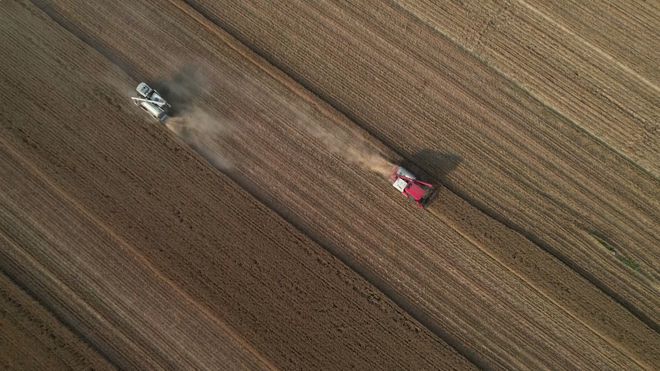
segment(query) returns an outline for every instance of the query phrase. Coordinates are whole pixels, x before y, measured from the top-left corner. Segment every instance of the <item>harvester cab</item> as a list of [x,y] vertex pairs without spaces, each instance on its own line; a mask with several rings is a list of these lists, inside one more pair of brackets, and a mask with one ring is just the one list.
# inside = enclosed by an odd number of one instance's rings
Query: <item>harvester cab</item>
[[142,81],[136,88],[139,97],[131,97],[134,103],[148,113],[154,118],[163,123],[168,119],[167,112],[171,107],[169,103],[155,90]]
[[393,171],[390,177],[390,180],[393,186],[405,196],[409,199],[415,201],[420,208],[424,208],[430,199],[433,192],[433,188],[432,184],[425,182],[416,179],[415,175],[401,166],[396,166]]

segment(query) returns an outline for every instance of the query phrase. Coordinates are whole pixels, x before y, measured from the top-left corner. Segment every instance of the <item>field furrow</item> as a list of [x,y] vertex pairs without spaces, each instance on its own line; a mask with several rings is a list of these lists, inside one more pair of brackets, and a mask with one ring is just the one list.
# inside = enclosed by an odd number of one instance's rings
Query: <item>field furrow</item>
[[658,28],[660,21],[660,5],[654,1],[633,0],[624,2],[612,0],[599,0],[588,3],[574,0],[554,0],[550,1],[524,0],[523,3],[552,20],[586,42],[591,47],[610,57],[613,64],[619,64],[625,66],[657,88],[660,83],[660,73],[657,62],[660,58],[660,50],[656,47],[660,41],[660,32]]
[[[462,5],[447,3],[441,8],[433,1],[403,1],[399,2],[400,6],[441,34],[451,39],[464,47],[511,80],[517,83],[542,102],[556,110],[595,138],[657,177],[660,160],[658,137],[658,122],[660,118],[660,90],[656,84],[648,81],[583,39],[581,34],[570,31],[525,2],[501,2],[497,0],[485,2],[467,2]],[[629,33],[635,33],[635,24],[630,24]],[[653,60],[646,63],[657,69]],[[642,30],[641,34],[649,34],[648,30]]]
[[[393,303],[378,290],[208,164],[167,131],[143,119],[127,98],[136,82],[87,43],[82,34],[71,33],[43,12],[50,4],[39,3],[39,8],[23,1],[2,3],[1,12],[13,15],[0,25],[5,58],[0,60],[0,80],[11,89],[0,92],[4,108],[0,113],[0,177],[5,187],[0,195],[1,269],[7,271],[68,324],[122,368],[168,368],[231,369],[272,367],[281,368],[363,368],[427,369],[472,368],[470,363]],[[193,35],[203,35],[175,8],[171,8],[145,28],[168,32],[179,22]],[[106,18],[112,28],[122,24],[105,16],[111,13],[93,13],[92,23]],[[146,61],[130,72],[149,69],[150,55],[141,55]],[[145,2],[139,5],[157,15],[158,5]],[[133,41],[142,35],[126,27]]]
[[[592,285],[541,250],[537,253],[552,270],[530,273],[531,264],[507,262],[488,243],[476,245],[466,232],[413,208],[408,208],[380,175],[368,171],[369,164],[359,162],[365,154],[383,153],[394,161],[400,158],[344,117],[253,54],[179,1],[170,7],[137,2],[118,19],[105,19],[99,15],[110,10],[98,5],[90,7],[81,2],[53,2],[50,15],[124,69],[144,76],[151,81],[162,81],[169,76],[191,79],[201,85],[190,110],[203,110],[205,118],[191,124],[204,138],[192,144],[246,189],[258,197],[392,296],[427,326],[478,365],[525,368],[546,366],[562,360],[562,367],[638,367],[652,363],[658,357],[651,346],[657,335]],[[544,282],[555,270],[566,275],[559,287],[575,285],[595,296],[571,304]],[[603,325],[616,316],[633,328],[620,336]],[[146,49],[138,35],[151,35],[163,42]],[[599,319],[592,320],[594,301],[609,308]],[[105,207],[87,199],[88,205],[100,215],[108,214]],[[460,198],[448,192],[445,202],[460,204]],[[468,215],[482,215],[474,207],[463,204]],[[126,229],[124,222],[106,221],[117,229]],[[90,166],[82,174],[93,180],[94,169]],[[210,211],[201,203],[196,205],[202,216]],[[496,231],[504,227],[486,216]],[[137,212],[123,209],[121,213],[138,218]],[[84,186],[68,180],[60,180],[75,188]],[[219,130],[206,130],[206,121]],[[147,17],[159,19],[159,23],[147,22]],[[168,242],[168,247],[179,241],[182,236]],[[111,35],[104,31],[112,27],[116,31]],[[527,247],[539,249],[527,241]]]
[[[604,143],[529,94],[400,7],[344,2],[313,3],[295,2],[220,3],[195,1],[197,8],[318,95],[346,114],[365,129],[487,214],[522,234],[578,272],[653,328],[658,328],[657,263],[658,180]],[[458,158],[461,163],[449,172],[443,158]],[[657,105],[645,105],[650,113],[657,112]],[[290,13],[301,14],[294,19]]]
[[100,353],[80,338],[75,331],[67,327],[50,312],[8,277],[4,273],[0,273],[0,350],[0,366],[4,369],[87,369],[110,370],[115,367]]
[[[0,3],[0,84],[0,294],[0,365],[11,368],[298,369],[653,369],[660,362],[659,217],[658,140],[659,98],[656,48],[660,15],[656,3],[599,1],[591,6],[572,0],[452,1],[221,1],[193,0],[94,2],[79,0],[14,0]],[[434,201],[424,210],[407,203],[388,178],[397,163],[437,185]],[[165,124],[152,120],[130,101],[140,80],[154,87],[173,105]],[[45,351],[26,363],[26,346]]]

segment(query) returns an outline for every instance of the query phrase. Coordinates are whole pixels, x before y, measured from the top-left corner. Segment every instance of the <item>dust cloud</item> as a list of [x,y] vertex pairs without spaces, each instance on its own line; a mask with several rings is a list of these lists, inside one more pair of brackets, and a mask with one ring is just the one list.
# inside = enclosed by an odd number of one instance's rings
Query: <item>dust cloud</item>
[[228,119],[214,115],[205,110],[199,103],[207,92],[209,84],[201,67],[195,66],[185,66],[177,73],[167,80],[162,80],[154,83],[153,87],[170,103],[172,107],[169,113],[171,117],[165,122],[165,126],[179,137],[192,148],[219,169],[226,172],[234,168],[234,163],[223,148],[222,144],[223,140],[229,137],[233,131],[234,127],[233,123]]
[[233,167],[233,163],[226,154],[223,154],[222,139],[228,137],[233,130],[233,126],[226,121],[215,117],[209,114],[200,108],[195,107],[179,116],[170,118],[165,123],[166,127],[173,132],[192,148],[219,169],[226,172],[230,171]]
[[[208,94],[211,85],[201,67],[187,66],[169,78],[153,83],[153,87],[172,105],[171,116],[165,123],[166,127],[177,135],[187,144],[221,170],[227,172],[235,168],[237,159],[231,159],[225,145],[238,130],[236,123],[230,119],[212,114],[213,110],[205,109],[201,103]],[[373,144],[359,134],[344,127],[320,124],[325,121],[315,116],[319,114],[310,107],[292,106],[286,103],[281,106],[284,119],[291,120],[306,133],[322,143],[325,148],[348,163],[352,163],[368,171],[373,172],[387,179],[390,175],[395,165],[386,159]],[[233,76],[231,84],[224,84],[228,96],[242,97],[241,102],[257,102],[261,99],[273,99],[261,90],[258,85],[245,78]]]
[[341,157],[347,162],[357,165],[368,171],[378,174],[385,178],[389,177],[395,165],[389,161],[371,144],[365,139],[356,135],[339,128],[331,129],[320,126],[316,120],[308,114],[299,113],[297,119],[299,124],[311,135],[322,142],[326,149],[335,154]]

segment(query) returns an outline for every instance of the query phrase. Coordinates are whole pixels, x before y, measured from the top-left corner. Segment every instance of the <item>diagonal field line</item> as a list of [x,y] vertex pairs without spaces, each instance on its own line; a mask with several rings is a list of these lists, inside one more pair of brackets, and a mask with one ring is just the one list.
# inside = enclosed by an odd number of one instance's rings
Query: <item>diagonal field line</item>
[[[345,118],[342,113],[323,100],[317,97],[296,80],[280,69],[273,66],[271,62],[254,51],[223,29],[185,1],[170,0],[170,2],[219,37],[221,41],[248,61],[304,100],[329,118],[336,120],[338,116]],[[553,304],[590,330],[605,342],[611,344],[618,349],[617,343],[610,338],[605,336],[581,320],[569,310],[558,303],[538,288],[514,271],[499,259],[485,251],[484,247],[458,230],[455,226],[448,226],[495,261],[528,285],[536,292],[545,297]],[[622,352],[638,365],[644,364],[626,350]],[[580,275],[589,283],[594,284],[590,280]],[[545,251],[545,249],[539,247],[540,250]],[[561,263],[565,264],[562,260],[558,259]],[[556,258],[553,254],[549,254],[554,258]]]
[[481,243],[465,233],[461,231],[459,227],[453,223],[450,223],[439,214],[430,209],[429,213],[433,215],[439,222],[446,225],[476,248],[481,251],[506,270],[530,287],[541,296],[579,323],[586,327],[604,341],[609,344],[614,348],[619,350],[636,363],[642,368],[651,369],[650,367],[640,360],[625,347],[618,346],[618,342],[610,337],[603,334],[588,324],[570,310],[555,300],[532,282],[528,280],[508,265],[494,254],[490,253]]
[[516,0],[522,5],[556,27],[560,29],[564,32],[573,36],[583,44],[603,57],[613,64],[630,74],[660,94],[660,88],[656,85],[634,70],[613,57],[595,45],[590,43],[586,40],[560,23],[556,21],[544,13],[522,0]]
[[[251,49],[243,42],[184,0],[169,0],[172,4],[191,17],[215,35],[230,48],[234,50],[260,70],[267,74],[330,119],[341,124],[352,123],[360,130],[370,136],[374,141],[382,143],[352,117],[350,117],[316,94],[302,83],[288,74],[267,58]],[[497,221],[509,229],[524,236],[540,249],[551,255],[606,295],[622,306],[635,317],[651,328],[656,329],[658,325],[652,320],[638,311],[634,305],[620,297],[586,273],[575,269],[575,266],[549,248],[545,242],[516,225],[512,225],[509,221],[495,215],[474,202],[474,201],[452,187],[447,187],[455,194],[491,218]],[[548,108],[567,120],[572,126],[585,133],[620,156],[638,169],[654,177],[649,171],[645,169],[586,130],[541,101],[530,93],[532,97]],[[386,145],[391,151],[404,158],[396,149]],[[392,0],[398,7],[409,13],[411,13],[394,0]],[[470,54],[462,45],[456,44],[461,49]],[[445,37],[449,37],[437,29],[432,28]],[[506,79],[500,72],[496,70],[502,77]],[[412,13],[413,17],[418,18]]]
[[[155,268],[146,258],[132,246],[100,220],[93,215],[59,186],[55,184],[41,171],[1,137],[0,138],[0,144],[23,168],[45,184],[67,204],[73,209],[100,229],[119,245],[128,251],[130,251],[133,256],[148,273],[162,281],[165,287],[169,288],[210,321],[215,324],[237,344],[240,348],[245,349],[264,369],[276,369],[276,367],[226,323],[217,317],[206,308],[193,299],[189,294]],[[75,298],[81,300],[76,294]]]

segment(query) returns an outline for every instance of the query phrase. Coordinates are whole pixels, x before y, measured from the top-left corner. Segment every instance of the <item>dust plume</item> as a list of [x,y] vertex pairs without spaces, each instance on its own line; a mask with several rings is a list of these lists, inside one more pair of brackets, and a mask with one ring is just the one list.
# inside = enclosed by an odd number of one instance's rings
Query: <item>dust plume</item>
[[201,67],[188,65],[184,67],[169,79],[156,82],[153,85],[159,92],[172,106],[169,113],[171,117],[167,119],[165,125],[192,148],[215,166],[224,171],[228,171],[233,168],[233,164],[223,147],[223,140],[230,136],[234,127],[230,120],[212,114],[207,110],[203,109],[201,103],[208,92],[209,83]]
[[[230,159],[226,144],[232,141],[232,135],[237,134],[237,125],[233,120],[218,116],[215,110],[202,108],[209,95],[209,82],[202,68],[193,66],[185,66],[180,71],[166,79],[153,83],[153,87],[172,105],[171,116],[166,122],[166,126],[191,147],[221,170],[228,171],[233,169],[235,162]],[[286,120],[294,120],[297,126],[303,128],[307,133],[321,142],[327,150],[347,161],[388,179],[395,165],[386,159],[376,147],[360,134],[344,127],[330,125],[328,128],[321,122],[327,122],[327,118],[314,117],[320,113],[309,107],[293,106],[283,99],[282,112]],[[232,76],[229,84],[226,78],[223,88],[227,96],[240,97],[241,103],[258,105],[259,100],[273,99],[264,92],[260,85],[242,76]]]
[[204,70],[201,66],[185,65],[179,71],[168,78],[153,83],[152,87],[156,89],[171,105],[170,116],[184,116],[198,109],[200,101],[208,94],[208,90],[210,83]]
[[165,122],[166,127],[173,132],[192,148],[219,169],[227,172],[233,168],[233,163],[229,158],[227,154],[223,155],[223,151],[222,140],[231,134],[233,126],[226,121],[215,117],[209,114],[200,108],[195,107],[185,112],[180,116],[170,118]]
[[367,140],[352,133],[339,129],[333,130],[322,127],[309,115],[299,113],[298,118],[299,124],[310,134],[321,141],[329,151],[342,157],[345,161],[353,163],[361,167],[366,170],[373,172],[387,178],[389,177],[395,165],[389,161],[371,144]]
[[351,156],[353,162],[362,167],[378,174],[385,178],[389,178],[395,165],[386,159],[382,155],[373,152],[368,148],[357,147],[349,146],[346,152]]

